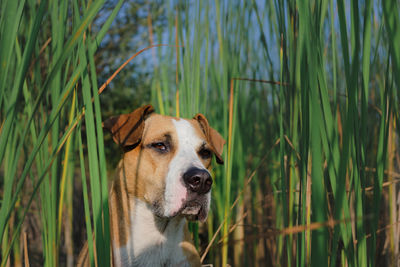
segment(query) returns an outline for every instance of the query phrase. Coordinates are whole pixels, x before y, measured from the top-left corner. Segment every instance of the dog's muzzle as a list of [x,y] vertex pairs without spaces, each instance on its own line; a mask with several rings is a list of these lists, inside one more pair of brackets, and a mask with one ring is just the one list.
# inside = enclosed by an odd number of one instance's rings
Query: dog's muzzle
[[198,220],[203,221],[207,218],[209,206],[209,193],[211,189],[213,181],[211,176],[207,170],[193,167],[187,171],[183,174],[183,178],[184,186],[188,189],[187,198],[182,207],[181,214],[185,215],[189,220]]

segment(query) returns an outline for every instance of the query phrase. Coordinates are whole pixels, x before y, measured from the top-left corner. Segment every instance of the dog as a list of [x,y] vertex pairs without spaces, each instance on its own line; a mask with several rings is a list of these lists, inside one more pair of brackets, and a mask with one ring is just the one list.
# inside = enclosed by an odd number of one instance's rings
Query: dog
[[[199,255],[191,239],[186,220],[194,220],[205,221],[210,207],[211,191],[213,180],[210,174],[212,158],[214,154],[217,163],[223,164],[222,153],[225,141],[217,131],[209,126],[208,122],[204,115],[198,113],[192,120],[165,116],[154,113],[154,109],[150,104],[139,108],[130,113],[110,118],[103,123],[103,127],[111,132],[114,141],[122,147],[124,151],[122,158],[118,165],[113,183],[111,187],[109,199],[113,266],[201,266]],[[85,252],[81,252],[81,258],[78,265],[88,266],[87,248]]]

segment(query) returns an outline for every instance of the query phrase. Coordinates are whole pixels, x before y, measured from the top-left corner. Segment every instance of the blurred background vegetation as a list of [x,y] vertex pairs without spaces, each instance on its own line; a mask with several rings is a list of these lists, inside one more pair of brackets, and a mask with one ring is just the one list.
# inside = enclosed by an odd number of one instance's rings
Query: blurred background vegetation
[[[129,112],[145,103],[151,103],[159,113],[190,118],[201,111],[227,141],[224,153],[225,165],[213,168],[215,178],[211,211],[206,224],[191,223],[190,228],[203,261],[218,266],[394,266],[400,265],[400,187],[399,123],[400,83],[400,2],[379,0],[265,1],[160,1],[2,0],[0,6],[0,220],[1,266],[73,266],[84,241],[88,239],[92,265],[109,266],[108,187],[122,152],[102,130],[101,121],[112,115]],[[124,62],[141,49],[160,44],[165,45],[145,50],[126,65],[99,95],[99,89]]]

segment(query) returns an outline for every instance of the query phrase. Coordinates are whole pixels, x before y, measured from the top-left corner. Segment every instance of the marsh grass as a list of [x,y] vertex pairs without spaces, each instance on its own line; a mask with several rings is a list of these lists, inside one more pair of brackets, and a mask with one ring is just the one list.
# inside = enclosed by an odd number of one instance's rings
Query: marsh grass
[[[2,53],[0,101],[2,113],[2,123],[0,143],[0,159],[2,163],[2,203],[0,213],[0,238],[2,242],[2,265],[18,265],[21,261],[19,238],[21,227],[33,201],[38,201],[42,234],[43,266],[59,266],[62,240],[72,240],[72,232],[63,231],[62,223],[63,211],[72,209],[73,182],[74,174],[69,168],[75,159],[69,153],[76,153],[84,144],[77,145],[76,136],[81,140],[81,133],[86,133],[91,183],[91,197],[93,216],[93,225],[88,216],[86,222],[89,235],[89,248],[93,256],[93,249],[91,227],[96,235],[97,261],[105,263],[109,262],[109,238],[107,194],[107,181],[102,136],[100,108],[97,91],[97,82],[93,58],[95,50],[121,5],[119,3],[100,31],[93,38],[88,28],[102,6],[103,1],[95,1],[88,4],[76,1],[46,2],[26,1],[3,1],[1,8],[1,41]],[[83,117],[87,131],[77,131]],[[29,176],[31,189],[24,187]],[[90,204],[85,191],[85,208]],[[83,99],[83,103],[78,102],[77,91]],[[14,262],[10,263],[9,254],[14,254]],[[81,161],[82,174],[86,165]],[[29,195],[29,202],[24,198],[25,193]],[[73,255],[67,255],[71,264]],[[72,20],[67,18],[67,14],[73,16]],[[69,252],[74,249],[71,243]]]
[[[215,178],[211,211],[206,225],[191,224],[190,228],[204,261],[219,266],[230,264],[236,266],[355,266],[397,265],[399,254],[399,149],[400,24],[398,3],[394,1],[251,1],[214,1],[169,1],[165,3],[166,25],[153,31],[149,15],[149,48],[140,55],[152,58],[154,71],[150,100],[160,113],[183,117],[203,113],[226,140],[224,155],[225,166],[213,168]],[[31,259],[32,264],[49,266],[72,265],[81,245],[73,243],[73,222],[77,217],[72,196],[82,194],[86,229],[91,265],[107,266],[110,262],[107,174],[99,93],[113,95],[105,87],[113,77],[103,86],[99,86],[94,55],[122,4],[119,0],[98,32],[91,31],[91,24],[103,5],[103,1],[20,1],[6,0],[1,2],[0,34],[0,151],[1,199],[0,220],[1,266],[17,266]],[[27,219],[38,217],[41,233],[39,238],[41,258],[35,263],[31,254],[33,241]]]

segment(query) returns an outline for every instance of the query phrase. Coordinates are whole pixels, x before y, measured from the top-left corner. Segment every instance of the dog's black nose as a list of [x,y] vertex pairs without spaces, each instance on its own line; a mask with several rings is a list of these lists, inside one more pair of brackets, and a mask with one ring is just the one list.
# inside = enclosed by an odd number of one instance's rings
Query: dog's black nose
[[211,188],[213,181],[211,177],[211,176],[207,170],[196,168],[190,168],[185,174],[184,172],[183,179],[185,184],[190,190],[199,194],[205,194],[209,192]]

